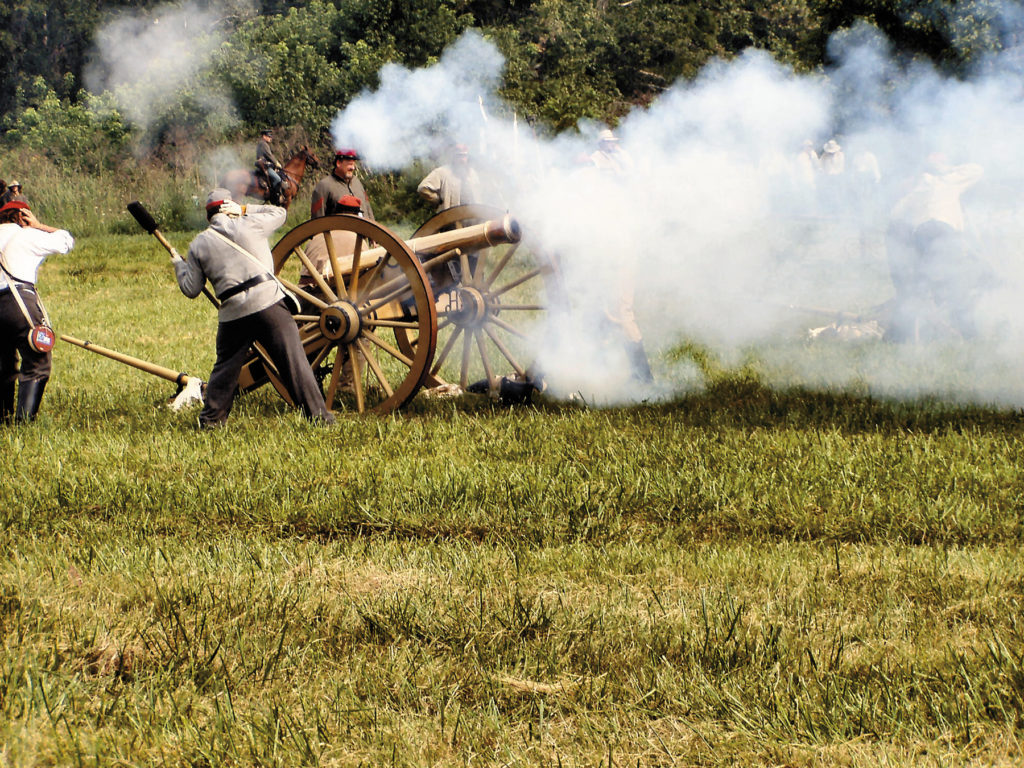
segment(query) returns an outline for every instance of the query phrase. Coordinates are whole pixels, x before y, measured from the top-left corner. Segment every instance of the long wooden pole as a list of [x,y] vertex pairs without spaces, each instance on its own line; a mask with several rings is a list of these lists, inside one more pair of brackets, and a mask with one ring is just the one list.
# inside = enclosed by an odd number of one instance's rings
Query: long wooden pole
[[59,338],[63,341],[138,369],[183,386],[187,385],[194,378],[184,373],[119,352],[62,333]]

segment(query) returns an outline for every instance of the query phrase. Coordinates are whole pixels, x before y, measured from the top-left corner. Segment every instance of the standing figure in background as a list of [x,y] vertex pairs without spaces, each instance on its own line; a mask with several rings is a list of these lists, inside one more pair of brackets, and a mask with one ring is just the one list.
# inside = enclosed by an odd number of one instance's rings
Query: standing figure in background
[[[66,231],[42,224],[24,201],[9,201],[0,208],[0,423],[8,423],[12,417],[19,422],[33,421],[36,416],[53,366],[51,348],[41,348],[32,330],[41,325],[49,326],[46,313],[36,291],[38,269],[48,255],[69,253],[74,243],[72,236]],[[15,392],[17,384],[17,405],[15,410]]]
[[285,221],[288,212],[283,208],[271,205],[242,206],[232,200],[228,189],[216,188],[209,195],[206,206],[209,227],[194,238],[185,259],[174,259],[175,273],[182,293],[191,298],[197,297],[209,279],[219,300],[216,360],[207,384],[204,406],[199,416],[201,428],[214,428],[226,423],[237,391],[239,375],[254,343],[259,342],[266,350],[292,400],[309,420],[329,424],[334,422],[303,350],[296,323],[286,303],[287,296],[274,275],[274,262],[268,239]]
[[820,159],[821,178],[819,184],[819,201],[822,207],[820,212],[825,215],[847,215],[848,209],[846,194],[845,156],[840,144],[834,139],[830,139],[823,147]]
[[912,190],[897,202],[893,209],[886,239],[891,276],[896,294],[890,336],[898,340],[917,340],[920,336],[922,323],[938,327],[947,326],[965,338],[973,335],[973,309],[983,270],[968,253],[965,237],[965,218],[960,196],[983,176],[982,166],[972,163],[951,165],[942,153],[929,156],[925,170],[918,176]]
[[[644,345],[641,331],[636,321],[634,310],[635,291],[634,287],[636,267],[634,255],[630,254],[614,261],[614,275],[610,275],[610,284],[613,288],[605,314],[605,319],[612,325],[622,341],[632,378],[643,385],[653,383],[653,377]],[[591,163],[597,174],[595,182],[600,183],[614,175],[623,177],[635,168],[632,159],[619,145],[619,141],[610,130],[602,130],[598,137],[598,149],[590,155]]]
[[22,194],[22,188],[21,183],[17,180],[12,180],[0,198],[0,206],[10,202],[28,202],[27,197]]
[[806,139],[803,143],[800,151],[797,156],[796,162],[798,179],[807,189],[814,189],[816,185],[818,175],[820,171],[820,162],[818,154],[814,148],[814,144],[812,140]]
[[591,161],[597,169],[604,171],[610,171],[621,174],[631,172],[635,165],[628,153],[621,149],[619,140],[610,129],[604,129],[598,135],[598,147],[590,156]]
[[339,208],[339,201],[346,196],[354,197],[360,200],[360,213],[365,218],[375,222],[373,210],[365,189],[356,173],[359,156],[355,149],[340,149],[335,154],[334,167],[331,173],[319,181],[313,191],[311,202],[311,219],[342,212]]
[[822,172],[827,176],[835,176],[842,175],[845,170],[845,156],[841,147],[835,139],[831,139],[825,143],[820,160],[820,167]]
[[480,201],[480,182],[476,170],[470,165],[468,147],[460,143],[453,146],[450,163],[433,169],[418,185],[417,192],[426,200],[435,205],[437,212],[460,205]]
[[271,145],[274,136],[270,129],[264,129],[257,143],[255,164],[258,174],[262,173],[267,178],[269,195],[267,200],[274,201],[279,201],[281,188],[282,176],[281,178],[282,165],[274,154]]

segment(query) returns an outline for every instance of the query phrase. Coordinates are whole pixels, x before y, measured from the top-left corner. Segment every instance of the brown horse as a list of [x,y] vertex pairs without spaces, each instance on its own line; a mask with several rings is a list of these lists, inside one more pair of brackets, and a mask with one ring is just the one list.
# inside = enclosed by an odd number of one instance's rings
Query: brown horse
[[234,199],[239,200],[244,196],[250,196],[288,208],[297,193],[307,167],[319,168],[319,160],[303,145],[283,166],[282,180],[278,199],[271,199],[272,195],[266,177],[254,171],[236,169],[226,172],[218,185],[231,191]]

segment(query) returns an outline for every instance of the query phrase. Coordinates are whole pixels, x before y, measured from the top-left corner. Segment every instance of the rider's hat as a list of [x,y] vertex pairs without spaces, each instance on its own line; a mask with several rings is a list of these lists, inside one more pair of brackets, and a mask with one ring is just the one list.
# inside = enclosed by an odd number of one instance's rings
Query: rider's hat
[[20,182],[16,180],[12,180],[8,185],[9,188],[21,187],[21,183]]
[[355,149],[349,148],[338,149],[335,154],[335,159],[352,159],[357,161],[361,159]]
[[273,130],[268,128],[261,131],[261,136],[273,137]]

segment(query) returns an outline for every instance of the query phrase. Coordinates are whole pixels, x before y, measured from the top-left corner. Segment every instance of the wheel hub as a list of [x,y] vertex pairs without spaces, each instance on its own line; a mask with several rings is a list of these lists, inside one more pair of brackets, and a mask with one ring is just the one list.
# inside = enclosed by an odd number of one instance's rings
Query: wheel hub
[[461,286],[456,293],[456,309],[454,313],[454,321],[460,325],[469,326],[478,326],[485,320],[488,309],[488,300],[484,293],[474,287]]
[[342,343],[350,343],[358,337],[361,329],[361,319],[355,306],[349,301],[339,301],[323,309],[320,316],[319,325],[320,330],[324,337],[332,341]]

